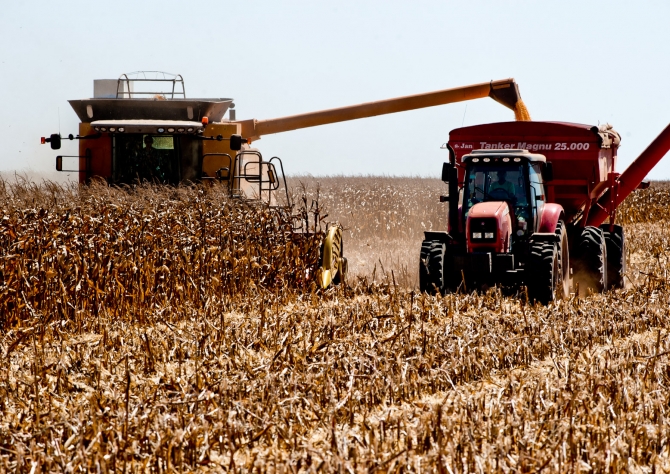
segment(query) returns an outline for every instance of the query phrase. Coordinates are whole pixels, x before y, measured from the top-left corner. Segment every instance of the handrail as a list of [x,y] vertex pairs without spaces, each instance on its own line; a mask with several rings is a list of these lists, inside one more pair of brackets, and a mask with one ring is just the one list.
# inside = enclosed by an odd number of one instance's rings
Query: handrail
[[[185,86],[183,78],[180,74],[173,74],[161,71],[137,71],[135,72],[122,74],[117,81],[117,87],[116,98],[126,98],[122,96],[127,95],[129,99],[133,99],[133,95],[143,95],[150,96],[161,95],[164,97],[169,94],[171,99],[175,99],[175,95],[179,95],[186,99],[185,90]],[[171,92],[159,91],[131,91],[130,84],[136,82],[151,82],[160,83],[165,82],[172,83],[172,88]],[[163,78],[146,78],[147,73],[163,74]],[[130,78],[129,75],[138,75],[143,74],[145,78]],[[175,91],[176,84],[181,84],[182,92]],[[120,85],[127,84],[125,92]],[[166,75],[172,76],[172,78],[165,78]]]

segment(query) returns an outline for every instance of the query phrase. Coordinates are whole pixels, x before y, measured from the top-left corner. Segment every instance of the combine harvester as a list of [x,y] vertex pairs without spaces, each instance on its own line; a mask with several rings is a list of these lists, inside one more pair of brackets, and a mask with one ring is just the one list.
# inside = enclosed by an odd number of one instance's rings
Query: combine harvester
[[608,125],[598,126],[553,122],[506,122],[466,127],[452,130],[448,144],[449,162],[443,164],[442,180],[448,183],[449,195],[439,199],[449,203],[448,232],[425,232],[420,259],[420,287],[424,291],[445,293],[499,285],[515,288],[525,285],[530,299],[544,303],[568,296],[570,291],[602,292],[610,288],[623,288],[626,268],[625,230],[616,223],[616,211],[621,202],[642,184],[644,178],[670,148],[670,124],[622,174],[615,172],[620,135]]
[[[517,120],[529,120],[528,114],[520,98],[518,88],[513,79],[489,82],[462,87],[267,120],[236,120],[233,99],[187,99],[183,79],[180,75],[151,72],[123,74],[119,79],[94,81],[94,98],[69,101],[81,121],[78,136],[68,135],[67,140],[79,139],[79,154],[75,156],[57,156],[56,170],[78,173],[79,181],[85,183],[95,177],[104,178],[109,184],[127,184],[144,180],[175,185],[181,182],[216,180],[226,184],[231,197],[277,206],[276,194],[283,182],[286,192],[286,205],[290,206],[281,160],[277,157],[267,160],[250,144],[265,135],[333,123],[481,98],[490,97],[514,111]],[[333,224],[326,230],[321,257],[321,287],[343,280],[347,271],[347,261],[343,254],[342,228]],[[62,137],[53,133],[49,138],[43,137],[41,143],[50,143],[52,149],[60,149]]]

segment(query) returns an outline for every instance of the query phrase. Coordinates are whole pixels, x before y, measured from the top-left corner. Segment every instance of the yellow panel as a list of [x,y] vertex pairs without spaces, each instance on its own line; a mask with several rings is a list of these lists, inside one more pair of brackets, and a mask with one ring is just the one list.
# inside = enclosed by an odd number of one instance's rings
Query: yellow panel
[[207,125],[202,136],[213,137],[220,135],[226,140],[219,141],[215,140],[207,140],[203,141],[203,154],[212,153],[227,153],[234,157],[235,152],[230,149],[230,143],[228,139],[233,134],[239,133],[240,124],[218,123],[212,123]]
[[202,148],[203,152],[203,174],[211,177],[215,176],[217,170],[223,167],[232,168],[232,164],[226,156],[215,156],[206,157],[206,155],[213,153],[224,153],[230,155],[231,159],[234,159],[236,152],[230,149],[230,141],[226,140],[233,134],[239,134],[240,129],[240,125],[235,123],[212,123],[207,125],[202,136],[209,137],[216,137],[220,135],[225,139],[221,141],[215,140],[204,140]]

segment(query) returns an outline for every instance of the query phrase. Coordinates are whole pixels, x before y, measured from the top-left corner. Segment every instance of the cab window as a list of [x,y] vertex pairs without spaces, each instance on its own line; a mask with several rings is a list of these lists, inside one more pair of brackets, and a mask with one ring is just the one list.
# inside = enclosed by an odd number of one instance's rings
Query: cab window
[[165,183],[177,183],[180,178],[179,167],[178,138],[173,136],[144,134],[131,134],[127,135],[117,134],[114,141],[114,164],[113,177],[115,182],[128,183],[138,180]]

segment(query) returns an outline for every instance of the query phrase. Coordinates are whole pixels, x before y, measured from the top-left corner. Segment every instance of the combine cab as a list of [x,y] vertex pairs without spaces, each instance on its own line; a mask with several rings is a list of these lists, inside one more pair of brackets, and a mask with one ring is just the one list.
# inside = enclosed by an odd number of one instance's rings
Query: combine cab
[[420,255],[420,286],[423,291],[453,292],[497,285],[512,287],[526,286],[531,299],[544,303],[567,296],[570,291],[597,292],[623,287],[626,266],[624,229],[616,223],[616,209],[626,196],[638,187],[645,176],[670,148],[670,125],[623,174],[614,173],[620,137],[609,125],[599,126],[550,122],[507,122],[461,128],[452,131],[448,145],[451,160],[443,165],[442,179],[449,184],[449,196],[441,200],[449,202],[449,230],[442,232],[426,232]]

